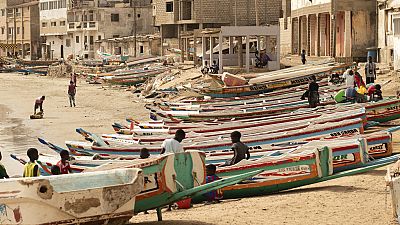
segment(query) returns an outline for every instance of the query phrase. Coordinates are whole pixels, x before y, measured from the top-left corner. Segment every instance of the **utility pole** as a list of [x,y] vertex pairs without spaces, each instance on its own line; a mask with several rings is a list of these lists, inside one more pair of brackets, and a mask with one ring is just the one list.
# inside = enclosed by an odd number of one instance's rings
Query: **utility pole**
[[134,19],[134,56],[136,59],[137,55],[137,45],[136,47],[137,43],[137,21],[136,4],[136,0],[131,0],[131,6],[133,2]]
[[258,0],[255,0],[255,15],[256,19],[255,17],[256,22],[256,26],[259,26],[259,22],[258,7]]
[[235,0],[235,4],[234,2],[235,8],[235,13],[234,17],[235,21],[235,26],[237,26],[237,0]]

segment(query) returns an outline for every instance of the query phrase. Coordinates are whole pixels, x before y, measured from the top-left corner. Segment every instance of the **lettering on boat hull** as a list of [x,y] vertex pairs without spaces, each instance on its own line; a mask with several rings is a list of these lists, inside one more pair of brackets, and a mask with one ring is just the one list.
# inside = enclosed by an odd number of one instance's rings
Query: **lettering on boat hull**
[[153,173],[155,174],[150,174],[144,175],[144,188],[142,192],[140,193],[144,193],[157,190],[159,189],[158,177],[157,173]]
[[330,136],[333,137],[347,135],[352,135],[358,133],[359,133],[359,129],[353,128],[355,129],[352,129],[341,131],[330,133]]
[[369,147],[369,151],[370,155],[371,153],[373,154],[384,153],[388,151],[388,147],[386,143],[382,143],[382,144],[371,145],[367,147]]
[[347,155],[343,155],[335,156],[333,158],[333,162],[335,165],[354,162],[356,161],[356,159],[354,155],[355,154],[345,154]]

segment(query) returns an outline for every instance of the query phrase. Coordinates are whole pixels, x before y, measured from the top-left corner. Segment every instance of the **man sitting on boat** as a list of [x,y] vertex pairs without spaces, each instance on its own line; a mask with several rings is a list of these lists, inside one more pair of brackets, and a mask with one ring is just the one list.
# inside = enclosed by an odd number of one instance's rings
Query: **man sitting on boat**
[[148,149],[146,148],[142,148],[140,151],[140,159],[146,159],[150,157],[150,154]]
[[231,133],[231,140],[233,144],[232,147],[233,152],[234,150],[234,155],[232,159],[227,161],[226,164],[227,165],[233,165],[239,163],[241,160],[246,159],[248,160],[250,157],[249,149],[248,146],[241,142],[241,134],[239,131],[235,131]]
[[181,143],[184,138],[185,140],[185,133],[182,129],[178,129],[175,134],[174,138],[172,139],[165,139],[161,146],[162,148],[162,150],[160,154],[171,153],[179,153],[184,152],[183,147]]
[[66,150],[62,150],[60,153],[61,160],[57,163],[57,165],[60,169],[60,173],[63,174],[67,174],[72,173],[72,172],[69,161],[69,152]]
[[39,168],[37,162],[36,164],[36,159],[37,161],[39,157],[38,150],[35,148],[30,148],[27,150],[27,154],[30,160],[29,162],[25,164],[23,175],[23,177],[36,177],[40,176]]

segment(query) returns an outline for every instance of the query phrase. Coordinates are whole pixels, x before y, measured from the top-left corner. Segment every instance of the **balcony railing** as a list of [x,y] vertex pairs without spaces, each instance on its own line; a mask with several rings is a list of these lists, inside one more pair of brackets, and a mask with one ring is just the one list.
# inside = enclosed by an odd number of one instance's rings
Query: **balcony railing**
[[86,30],[97,30],[98,28],[98,22],[70,22],[68,25],[68,31],[73,31]]

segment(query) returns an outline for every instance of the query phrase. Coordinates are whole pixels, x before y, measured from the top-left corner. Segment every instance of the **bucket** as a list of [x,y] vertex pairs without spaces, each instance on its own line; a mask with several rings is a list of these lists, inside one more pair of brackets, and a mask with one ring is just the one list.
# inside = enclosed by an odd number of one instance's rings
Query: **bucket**
[[179,209],[187,209],[191,207],[191,198],[188,198],[177,202],[176,203]]

